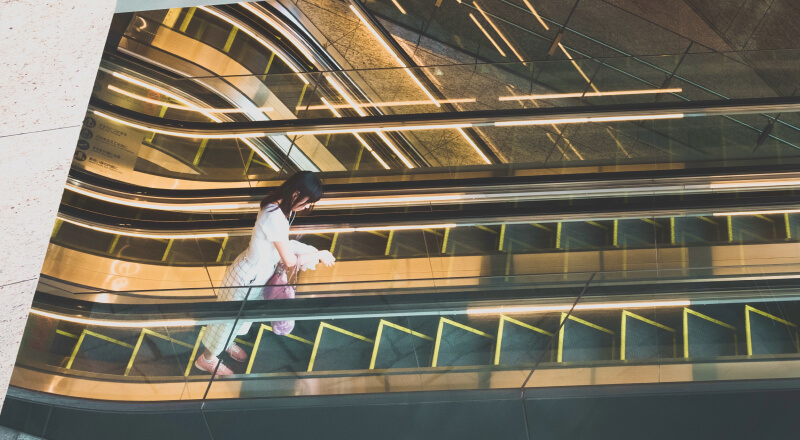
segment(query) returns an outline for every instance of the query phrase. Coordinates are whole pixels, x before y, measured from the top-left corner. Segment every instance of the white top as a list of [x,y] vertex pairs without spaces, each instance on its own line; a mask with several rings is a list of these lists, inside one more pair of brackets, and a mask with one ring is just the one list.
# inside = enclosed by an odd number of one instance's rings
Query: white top
[[281,259],[274,242],[285,242],[289,241],[289,222],[276,204],[270,204],[265,209],[261,210],[257,218],[246,254],[246,258],[251,262],[272,273]]
[[[276,267],[281,260],[280,254],[274,244],[276,242],[289,242],[291,251],[297,255],[302,255],[317,252],[317,248],[289,239],[289,222],[277,204],[269,204],[266,208],[260,211],[253,230],[248,248],[244,252],[248,267],[256,269],[256,284],[264,284],[274,272]],[[305,263],[300,269],[305,270],[309,269],[313,270],[320,260],[314,259]]]

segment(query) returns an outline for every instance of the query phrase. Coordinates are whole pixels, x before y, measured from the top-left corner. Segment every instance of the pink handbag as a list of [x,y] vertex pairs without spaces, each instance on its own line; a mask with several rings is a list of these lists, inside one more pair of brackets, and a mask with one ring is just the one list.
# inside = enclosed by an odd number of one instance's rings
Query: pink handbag
[[[295,299],[296,287],[290,284],[289,277],[286,266],[282,263],[279,263],[276,268],[275,273],[269,278],[263,290],[263,300],[286,299]],[[278,335],[287,335],[291,333],[294,327],[294,320],[287,321],[272,321],[273,332]],[[292,281],[296,282],[297,276],[297,268],[295,267],[291,274]]]

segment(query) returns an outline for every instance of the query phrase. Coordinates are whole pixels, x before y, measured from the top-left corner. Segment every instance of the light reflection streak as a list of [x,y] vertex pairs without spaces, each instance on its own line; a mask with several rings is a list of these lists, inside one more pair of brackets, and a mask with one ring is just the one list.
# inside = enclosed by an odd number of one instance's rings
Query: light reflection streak
[[[392,107],[407,106],[430,105],[434,105],[434,103],[428,100],[422,101],[406,101],[384,102],[359,103],[349,104],[333,104],[321,105],[299,106],[298,105],[297,110],[323,110],[331,108],[338,109],[350,108],[354,106],[359,108],[376,107]],[[455,98],[453,99],[446,99],[437,101],[440,103],[473,103],[478,100],[475,98]]]
[[513,96],[502,96],[497,99],[500,101],[536,100],[553,99],[576,98],[589,97],[633,95],[648,94],[675,93],[682,93],[682,88],[671,88],[667,89],[655,89],[633,90],[627,90],[600,92],[587,92],[556,94],[523,95]]
[[[352,133],[356,138],[379,162],[385,169],[391,169],[383,160],[366,142],[359,133]],[[338,119],[342,115],[323,97],[319,98]]]
[[491,19],[483,10],[476,1],[472,1],[476,8],[484,18],[508,46],[515,55],[519,60],[524,62],[524,58],[521,56],[510,42]]
[[475,17],[471,12],[469,15],[472,20],[485,36],[492,44],[504,58],[506,56],[505,52],[502,49],[486,30]]
[[[144,82],[118,72],[112,72],[112,76],[122,80],[159,93],[181,103],[187,107],[191,108],[207,117],[214,122],[222,122],[221,119],[211,114],[210,109],[202,108],[175,94],[163,89]],[[279,167],[262,151],[254,144],[244,137],[255,137],[238,135],[224,138],[239,139],[249,147],[271,168],[275,171],[279,171]],[[104,114],[101,115],[123,124],[137,128],[141,127]],[[182,137],[187,137],[196,138],[196,136],[184,136],[166,131],[161,131],[161,134],[167,134]],[[151,132],[159,132],[145,127],[144,129]],[[109,84],[109,88],[113,87]],[[94,111],[95,115],[98,112]]]
[[[254,110],[250,110],[238,108],[222,109],[213,108],[203,109],[195,107],[170,103],[168,102],[151,99],[137,94],[129,92],[109,84],[107,88],[112,91],[125,96],[144,102],[165,107],[188,111],[204,113],[246,113]],[[274,111],[274,107],[263,107],[255,109],[255,111],[266,112]]]
[[282,60],[305,84],[309,84],[309,82],[302,73],[300,69],[296,67],[292,61],[285,56],[282,52],[278,50],[268,42],[257,35],[248,29],[242,27],[235,21],[222,14],[219,13],[205,6],[198,6],[197,8],[202,10],[228,23],[246,34],[272,52]]

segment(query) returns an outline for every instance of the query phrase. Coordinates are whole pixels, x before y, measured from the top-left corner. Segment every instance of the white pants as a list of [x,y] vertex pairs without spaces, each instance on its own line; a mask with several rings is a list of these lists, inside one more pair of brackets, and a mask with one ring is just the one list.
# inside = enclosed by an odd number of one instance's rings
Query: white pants
[[[248,300],[261,299],[262,292],[260,287],[248,287],[254,284],[263,285],[272,273],[267,276],[258,273],[259,268],[247,259],[243,252],[227,270],[218,293],[218,301],[243,301],[246,296]],[[233,336],[229,344],[225,344],[233,329],[233,321],[228,323],[212,324],[208,325],[204,334],[202,342],[204,346],[216,356],[226,349],[233,341]],[[236,335],[242,335],[247,333],[251,326],[250,322],[237,324]],[[266,278],[258,284],[259,278]],[[243,286],[241,287],[226,287],[228,286]]]

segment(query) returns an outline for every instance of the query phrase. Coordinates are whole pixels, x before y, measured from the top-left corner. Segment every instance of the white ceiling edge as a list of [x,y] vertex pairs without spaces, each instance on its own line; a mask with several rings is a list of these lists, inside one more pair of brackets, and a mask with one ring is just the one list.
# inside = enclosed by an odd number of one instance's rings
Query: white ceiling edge
[[176,8],[211,5],[216,5],[233,3],[237,3],[240,1],[220,0],[118,0],[116,6],[115,13],[123,13],[130,12]]

